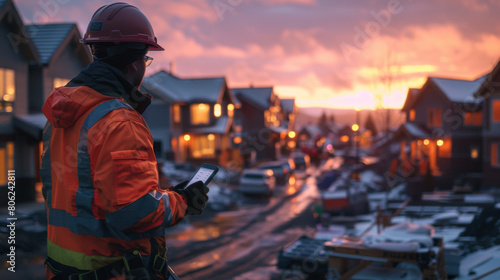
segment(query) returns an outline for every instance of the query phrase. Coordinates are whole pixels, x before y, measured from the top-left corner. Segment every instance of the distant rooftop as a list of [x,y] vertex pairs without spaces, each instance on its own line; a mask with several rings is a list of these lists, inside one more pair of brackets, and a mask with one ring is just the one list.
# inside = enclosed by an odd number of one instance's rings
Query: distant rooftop
[[26,26],[27,30],[29,33],[38,53],[40,57],[40,62],[43,64],[48,64],[54,55],[61,46],[70,33],[72,29],[77,26],[73,23],[62,23],[60,24],[52,24],[30,25]]
[[143,86],[149,91],[159,94],[170,102],[185,102],[189,103],[198,102],[210,102],[214,103],[218,101],[219,96],[222,90],[224,90],[225,81],[225,77],[205,78],[195,78],[185,79],[177,77],[170,73],[163,71],[161,71],[149,76],[144,79]]
[[292,113],[294,111],[295,103],[295,99],[281,99],[281,106],[286,113]]
[[489,75],[485,75],[473,81],[443,78],[430,77],[429,79],[433,81],[441,90],[447,97],[450,101],[458,103],[463,103],[476,102],[473,96],[476,91],[481,85],[487,77]]
[[268,108],[271,106],[270,101],[271,96],[273,91],[273,87],[252,87],[248,88],[233,88],[232,90],[237,98],[239,99],[242,97],[247,100],[261,108]]

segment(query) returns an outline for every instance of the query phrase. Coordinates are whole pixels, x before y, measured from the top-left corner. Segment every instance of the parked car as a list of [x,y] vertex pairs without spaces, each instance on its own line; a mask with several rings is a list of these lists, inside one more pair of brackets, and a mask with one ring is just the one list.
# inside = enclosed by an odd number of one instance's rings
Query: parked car
[[269,169],[262,170],[260,169],[246,169],[241,173],[238,189],[240,192],[248,194],[264,194],[271,195],[274,191],[276,183],[276,179],[273,175],[273,171]]
[[290,157],[293,161],[297,170],[305,170],[309,167],[310,163],[310,159],[309,155],[302,153],[293,153]]
[[265,162],[258,165],[257,168],[263,170],[269,169],[273,171],[273,175],[276,179],[276,183],[280,184],[284,184],[288,182],[289,176],[290,178],[291,169],[289,164],[282,161],[273,161],[269,162]]

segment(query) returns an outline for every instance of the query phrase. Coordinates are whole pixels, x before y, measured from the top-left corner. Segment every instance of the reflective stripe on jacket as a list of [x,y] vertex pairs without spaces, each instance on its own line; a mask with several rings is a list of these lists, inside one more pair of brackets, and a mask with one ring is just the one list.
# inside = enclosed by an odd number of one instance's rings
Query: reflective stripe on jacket
[[42,109],[49,122],[44,130],[41,172],[44,196],[46,200],[48,224],[47,256],[57,264],[48,274],[59,274],[61,270],[68,271],[94,270],[120,259],[124,250],[133,249],[140,252],[146,265],[151,265],[153,257],[157,255],[164,256],[166,251],[165,244],[164,227],[176,224],[183,218],[187,205],[182,196],[174,192],[159,190],[158,185],[158,176],[156,159],[154,154],[152,137],[146,123],[140,114],[120,98],[103,95],[87,86],[60,87],[53,91]]

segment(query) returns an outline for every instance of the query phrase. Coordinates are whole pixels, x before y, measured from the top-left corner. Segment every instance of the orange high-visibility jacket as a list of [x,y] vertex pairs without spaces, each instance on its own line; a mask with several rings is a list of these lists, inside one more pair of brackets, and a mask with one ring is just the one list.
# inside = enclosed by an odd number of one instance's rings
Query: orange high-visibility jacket
[[142,116],[121,98],[104,95],[87,86],[56,88],[48,98],[43,108],[44,113],[48,120],[43,137],[43,150],[41,172],[47,211],[48,225],[47,250],[47,277],[69,271],[79,272],[96,269],[121,259],[124,250],[130,249],[139,251],[146,265],[151,265],[156,256],[164,256],[166,251],[165,244],[164,227],[176,224],[182,219],[187,207],[185,200],[178,192],[159,190],[157,164],[153,149],[153,138]]

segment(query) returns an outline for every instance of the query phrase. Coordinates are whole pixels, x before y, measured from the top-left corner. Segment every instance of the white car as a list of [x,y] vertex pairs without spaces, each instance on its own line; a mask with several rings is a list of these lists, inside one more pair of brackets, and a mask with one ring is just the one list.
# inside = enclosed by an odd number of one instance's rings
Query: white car
[[269,169],[265,170],[255,169],[245,169],[241,175],[238,188],[240,192],[248,194],[266,194],[271,195],[274,191],[276,183],[276,179],[273,175],[273,171]]

